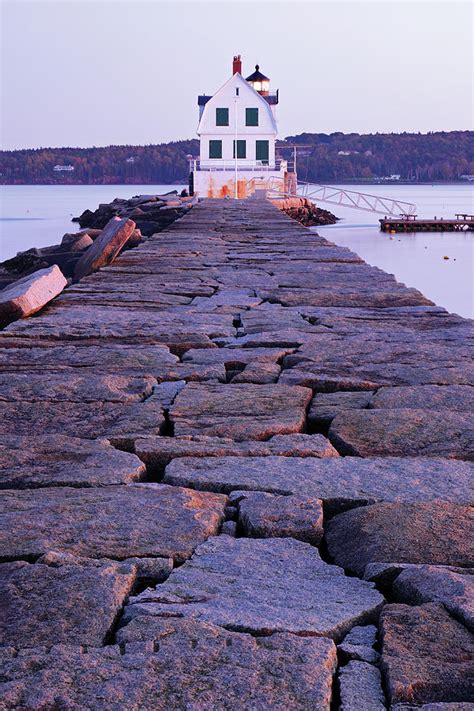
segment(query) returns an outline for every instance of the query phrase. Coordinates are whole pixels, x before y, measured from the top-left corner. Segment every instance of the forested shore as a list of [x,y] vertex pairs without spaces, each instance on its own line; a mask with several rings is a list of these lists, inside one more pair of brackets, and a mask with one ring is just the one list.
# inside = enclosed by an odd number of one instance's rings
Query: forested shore
[[[292,145],[297,144],[297,169],[299,179],[311,182],[370,182],[391,179],[413,182],[458,181],[464,176],[474,174],[474,132],[466,131],[387,134],[302,133],[278,142],[280,156],[291,159],[293,155]],[[188,156],[198,157],[199,145],[198,139],[193,139],[154,145],[138,146],[131,145],[84,148],[42,148],[0,152],[0,184],[170,184],[186,182],[188,174]]]

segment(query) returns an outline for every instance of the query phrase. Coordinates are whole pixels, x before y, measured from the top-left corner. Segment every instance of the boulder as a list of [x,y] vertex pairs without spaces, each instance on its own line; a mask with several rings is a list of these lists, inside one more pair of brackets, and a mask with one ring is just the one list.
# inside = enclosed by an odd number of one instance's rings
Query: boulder
[[[314,309],[318,323],[327,325],[325,336],[314,339],[305,339],[306,343],[294,354],[284,359],[282,375],[279,381],[287,384],[308,386],[319,392],[332,392],[338,390],[373,390],[384,386],[472,384],[474,380],[474,368],[472,364],[472,328],[467,321],[460,326],[448,323],[443,331],[442,318],[434,314],[430,317],[433,324],[424,324],[422,319],[426,312],[418,313],[411,324],[405,309],[372,309],[365,325],[363,309],[329,309]],[[398,319],[406,318],[407,325],[393,322],[393,312],[398,312]],[[377,311],[382,314],[373,317],[373,311]]]
[[139,245],[143,240],[143,238],[140,230],[136,228],[135,228],[131,234],[126,244],[127,249],[130,249],[135,247]]
[[234,537],[237,535],[237,526],[236,522],[231,520],[226,520],[223,524],[221,528],[221,535],[228,535]]
[[154,386],[151,394],[148,399],[155,402],[159,402],[162,408],[168,411],[178,394],[185,386],[187,381],[181,380],[175,381],[166,381]]
[[28,436],[4,435],[0,437],[0,489],[16,489],[58,486],[93,487],[132,483],[143,478],[145,474],[145,466],[135,455],[117,450],[105,441],[80,439],[61,435],[33,435]]
[[[393,584],[396,579],[406,569],[425,567],[423,564],[377,562],[368,564],[365,569],[363,578],[375,583],[380,589],[384,588],[391,593]],[[439,569],[452,571],[457,573],[461,573],[465,570],[456,566],[441,566],[437,565],[436,568]]]
[[151,376],[133,375],[83,373],[82,369],[77,369],[76,372],[42,373],[12,373],[0,374],[0,401],[17,402],[21,401],[34,402],[38,401],[101,402],[121,402],[126,403],[141,402],[151,395],[156,384],[156,380]]
[[428,602],[435,602],[442,603],[446,609],[474,633],[474,577],[472,570],[456,569],[451,569],[439,566],[412,566],[400,572],[393,585],[393,593],[396,600],[405,603],[416,605]]
[[[101,648],[58,645],[50,653],[41,648],[17,651],[10,649],[0,650],[2,673],[0,692],[5,708],[38,711],[56,706],[59,698],[64,708],[97,711],[122,711],[136,709],[151,711],[166,711],[172,709],[271,709],[275,711],[285,711],[289,708],[329,710],[333,675],[336,665],[335,645],[329,640],[317,638],[301,638],[294,635],[282,634],[256,638],[226,630],[211,624],[173,618],[158,620],[148,619],[146,628],[129,635],[126,642]],[[124,638],[125,629],[120,631],[120,640]]]
[[102,372],[141,375],[148,375],[152,373],[157,380],[170,379],[170,374],[174,373],[179,359],[170,353],[167,347],[156,344],[127,344],[108,342],[98,345],[85,340],[78,343],[59,342],[53,343],[47,341],[33,342],[25,339],[5,339],[5,332],[0,339],[0,372],[38,372],[59,370],[72,372],[79,371],[86,373],[92,370],[96,375]]
[[443,386],[431,385],[421,385],[417,386],[403,386],[392,388],[380,388],[370,402],[369,408],[398,409],[405,408],[427,410],[450,410],[458,412],[472,412],[474,408],[474,387],[467,385],[447,385]]
[[21,321],[6,327],[9,337],[26,335],[32,344],[33,339],[74,341],[75,345],[108,345],[116,344],[141,345],[146,344],[167,345],[173,353],[180,355],[190,348],[217,348],[212,339],[222,335],[227,335],[233,331],[232,314],[208,314],[194,313],[184,309],[176,310],[152,309],[135,304],[130,307],[118,305],[116,297],[112,305],[76,305],[72,308],[60,308],[26,323]]
[[165,617],[175,615],[210,622],[231,629],[259,635],[280,632],[292,632],[299,635],[327,636],[337,640],[344,636],[353,625],[376,620],[384,599],[373,585],[344,575],[342,569],[323,562],[316,548],[306,543],[289,538],[275,538],[260,540],[245,538],[233,538],[227,535],[212,538],[197,548],[194,556],[182,566],[175,569],[164,583],[131,599],[124,612],[124,623],[139,616]]
[[332,422],[329,432],[329,439],[341,454],[366,457],[373,456],[440,456],[457,459],[474,460],[474,413],[448,410],[394,409],[363,410],[345,411],[337,415]]
[[32,248],[23,252],[19,252],[13,257],[0,263],[0,266],[3,274],[10,275],[15,279],[32,273],[45,266],[42,257],[41,250],[36,248]]
[[384,711],[386,710],[384,693],[382,687],[380,671],[374,666],[365,662],[359,661],[351,661],[345,666],[340,667],[338,679],[339,685],[340,711]]
[[79,217],[73,217],[72,220],[74,222],[78,222],[81,227],[91,227],[94,222],[94,213],[90,209],[86,209]]
[[146,464],[149,471],[155,474],[162,474],[167,466],[172,460],[184,457],[262,457],[274,455],[285,457],[298,457],[302,458],[311,457],[321,458],[338,456],[337,452],[323,435],[310,435],[299,433],[283,435],[276,435],[265,441],[249,441],[237,442],[229,438],[211,437],[203,435],[189,436],[180,436],[171,438],[161,437],[136,437],[134,449],[136,453]]
[[367,564],[377,562],[386,562],[459,566],[463,567],[472,566],[474,562],[471,542],[474,534],[474,517],[471,507],[439,501],[414,503],[382,503],[354,509],[335,516],[327,525],[326,538],[329,553],[337,564],[362,577]]
[[304,388],[283,386],[276,384],[264,385],[244,384],[216,385],[204,383],[190,383],[180,392],[171,409],[170,417],[175,422],[175,435],[196,435],[201,434],[222,437],[230,437],[238,441],[249,439],[264,440],[274,435],[300,432],[304,430],[306,408],[311,398],[311,391]]
[[109,561],[90,561],[86,564],[65,564],[53,567],[40,563],[13,562],[0,565],[0,588],[2,600],[0,646],[24,647],[49,646],[57,644],[87,644],[98,646],[106,643],[109,633],[135,581],[135,568],[131,565]]
[[145,434],[160,434],[165,423],[164,413],[160,403],[150,399],[142,402],[124,402],[90,401],[74,402],[66,400],[49,400],[0,402],[0,418],[3,434],[10,435],[31,436],[31,432],[40,432],[46,435],[54,435],[60,433],[70,437],[93,439],[106,437],[123,450],[125,442],[130,442],[125,448],[129,450],[137,436]]
[[[323,500],[325,515],[332,515],[351,508],[383,501],[414,503],[439,500],[468,505],[472,500],[472,482],[474,467],[473,463],[434,458],[382,458],[364,459],[353,457],[334,457],[327,454],[322,458],[301,456],[296,448],[289,457],[289,452],[282,449],[279,453],[287,456],[273,456],[273,448],[263,453],[267,456],[222,456],[223,451],[214,450],[214,456],[203,456],[203,450],[194,449],[194,456],[181,458],[186,451],[191,452],[192,441],[178,443],[176,438],[170,439],[169,450],[163,439],[150,438],[150,442],[163,443],[164,450],[156,449],[147,445],[145,440],[137,440],[137,454],[147,463],[156,461],[162,451],[173,458],[166,468],[164,481],[171,484],[226,493],[236,490],[257,490],[280,494],[294,494],[314,497]],[[258,444],[270,448],[276,437]],[[199,442],[205,450],[210,444]],[[229,445],[223,440],[223,449]],[[310,438],[322,435],[305,436]]]
[[191,349],[184,354],[183,358],[183,362],[190,362],[198,364],[212,365],[224,363],[228,371],[241,372],[247,365],[254,365],[257,363],[271,363],[276,364],[278,360],[284,357],[292,349],[284,348],[220,348],[211,350],[195,349]]
[[366,662],[370,664],[374,664],[378,662],[379,656],[378,652],[374,649],[377,639],[377,628],[371,624],[366,626],[357,626],[353,627],[345,638],[338,646],[338,654],[342,661],[346,663],[351,660]]
[[253,363],[246,366],[243,372],[237,374],[232,380],[233,383],[246,383],[265,384],[277,382],[281,369],[279,365],[271,363]]
[[[367,307],[384,308],[433,304],[417,290],[404,288],[399,285],[390,285],[388,289],[381,285],[374,284],[362,291],[359,284],[349,285],[336,283],[324,288],[310,288],[298,287],[293,289],[289,288],[283,288],[265,291],[262,295],[270,301],[280,303],[284,306],[291,307],[299,306],[356,307]],[[345,258],[345,254],[341,252],[342,261],[353,261]],[[321,253],[326,254],[325,250],[321,247]]]
[[474,652],[474,644],[471,634],[448,614],[442,605],[431,603],[415,607],[401,604],[387,605],[381,614],[382,660],[382,668],[390,704],[403,703],[426,704],[437,702],[457,702],[470,701],[472,697],[472,659]]
[[87,234],[82,234],[80,238],[72,242],[68,245],[70,250],[72,253],[79,252],[83,251],[89,248],[94,242],[91,237]]
[[131,220],[112,217],[104,227],[100,235],[94,243],[80,259],[77,263],[75,268],[74,277],[76,281],[89,274],[114,261],[135,229],[135,223]]
[[32,274],[12,283],[0,292],[0,326],[4,326],[15,320],[27,317],[41,310],[44,306],[61,293],[68,283],[58,266],[54,265],[47,268],[36,271]]
[[37,249],[35,248],[39,255],[44,258],[49,255],[53,255],[57,253],[66,252],[70,251],[70,245],[65,245],[55,244],[57,245],[52,245],[45,247],[39,248]]
[[82,239],[86,236],[90,237],[93,241],[100,235],[102,230],[90,228],[79,231],[80,232],[75,233],[68,233],[64,234],[61,241],[61,245],[71,245],[75,242]]
[[224,517],[226,497],[156,484],[132,484],[127,486],[75,489],[69,487],[0,492],[0,503],[3,512],[0,534],[0,560],[31,559],[53,550],[93,558],[107,557],[119,560],[134,557],[171,557],[180,563],[190,556],[197,544],[216,534]]
[[317,546],[321,541],[323,534],[323,513],[321,500],[296,495],[282,496],[261,492],[236,492],[232,493],[230,498],[231,502],[238,501],[238,521],[240,528],[244,535],[257,538],[282,537],[290,537],[310,543]]
[[311,403],[308,413],[308,425],[311,430],[323,429],[326,431],[334,417],[343,410],[362,409],[367,407],[373,395],[373,391],[360,391],[352,392],[348,391],[346,392],[324,393],[316,393]]
[[148,203],[155,203],[160,198],[156,195],[152,194],[145,195],[141,195],[133,196],[130,200],[126,201],[131,205],[135,206],[136,205],[140,205]]
[[87,234],[95,241],[96,238],[100,236],[102,229],[93,228],[89,228],[83,231]]

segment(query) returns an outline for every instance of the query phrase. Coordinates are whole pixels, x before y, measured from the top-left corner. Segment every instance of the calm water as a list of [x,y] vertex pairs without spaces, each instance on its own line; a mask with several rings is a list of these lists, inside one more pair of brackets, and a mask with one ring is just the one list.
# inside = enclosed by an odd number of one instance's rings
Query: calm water
[[[474,318],[474,232],[419,233],[390,235],[379,231],[378,219],[382,216],[351,209],[321,204],[342,219],[336,225],[316,228],[319,234],[335,243],[349,248],[358,254],[367,262],[395,275],[397,279],[408,286],[415,287],[436,303],[451,311],[470,318]],[[441,185],[337,186],[357,191],[400,199],[417,205],[417,214],[421,217],[453,217],[456,212],[474,213],[474,185]]]
[[[379,231],[378,215],[355,210],[325,205],[343,219],[335,226],[317,228],[319,233],[328,239],[353,250],[369,263],[395,274],[398,280],[417,288],[434,301],[452,311],[467,317],[474,317],[474,233],[424,233],[401,235],[388,235]],[[15,255],[19,251],[35,246],[46,246],[58,243],[65,232],[76,231],[78,226],[70,221],[72,216],[78,215],[86,208],[95,209],[99,203],[111,201],[115,197],[127,198],[140,193],[164,193],[174,189],[180,190],[185,186],[137,185],[113,186],[0,186],[0,261]],[[456,212],[474,212],[473,186],[465,184],[446,186],[347,186],[348,189],[392,197],[416,203],[418,215],[424,217],[442,216],[451,217]]]
[[128,198],[138,194],[165,193],[175,189],[181,190],[186,186],[158,185],[98,185],[82,185],[78,186],[0,186],[0,261],[13,256],[18,252],[33,247],[42,247],[60,243],[64,233],[80,230],[79,224],[71,222],[72,217],[80,215],[87,208],[94,210],[101,203],[108,203],[116,197]]

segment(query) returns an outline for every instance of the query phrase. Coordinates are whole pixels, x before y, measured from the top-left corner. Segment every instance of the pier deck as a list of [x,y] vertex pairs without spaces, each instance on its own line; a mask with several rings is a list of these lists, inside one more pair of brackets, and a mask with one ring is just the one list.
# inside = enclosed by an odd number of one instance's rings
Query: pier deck
[[474,215],[463,214],[459,214],[453,219],[448,219],[438,218],[430,219],[420,218],[416,215],[409,215],[398,218],[388,217],[379,220],[381,231],[388,232],[394,231],[399,232],[440,232],[463,231],[474,231]]
[[264,199],[204,201],[171,227],[63,293],[37,317],[10,325],[0,335],[1,506],[2,672],[0,709],[88,708],[93,710],[324,709],[382,709],[400,704],[468,701],[472,579],[472,521],[470,513],[474,451],[473,323],[434,305],[420,293],[294,222]]

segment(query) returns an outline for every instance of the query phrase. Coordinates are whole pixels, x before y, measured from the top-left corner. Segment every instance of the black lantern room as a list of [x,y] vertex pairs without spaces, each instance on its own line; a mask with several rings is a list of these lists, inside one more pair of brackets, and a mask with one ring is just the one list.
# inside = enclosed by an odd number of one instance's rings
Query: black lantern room
[[258,64],[254,66],[256,71],[246,78],[246,81],[250,83],[255,90],[256,91],[263,96],[269,95],[269,89],[270,79],[260,72],[260,68]]

